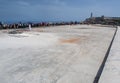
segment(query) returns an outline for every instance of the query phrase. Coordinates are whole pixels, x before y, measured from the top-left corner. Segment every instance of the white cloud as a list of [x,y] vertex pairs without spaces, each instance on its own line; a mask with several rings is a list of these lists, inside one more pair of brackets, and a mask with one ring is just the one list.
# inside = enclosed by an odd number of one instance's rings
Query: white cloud
[[31,4],[29,2],[21,1],[17,1],[18,4],[24,6],[29,6]]

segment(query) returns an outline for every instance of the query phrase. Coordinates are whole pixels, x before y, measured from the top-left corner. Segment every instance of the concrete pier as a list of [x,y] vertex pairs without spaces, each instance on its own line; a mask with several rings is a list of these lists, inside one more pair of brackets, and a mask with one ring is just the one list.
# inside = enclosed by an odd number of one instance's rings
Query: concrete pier
[[116,35],[112,46],[111,49],[109,56],[105,65],[105,67],[102,73],[101,77],[99,81],[99,83],[120,83],[120,27],[118,27],[118,30]]
[[18,30],[17,29],[15,34],[10,33],[10,32],[15,30],[1,30],[0,33],[0,83],[93,83],[94,79],[99,68],[105,56],[107,50],[109,46],[115,32],[115,28],[87,25],[70,25],[72,26],[66,25],[68,26],[54,26],[43,28],[45,27],[36,28],[32,28],[32,30],[30,31]]

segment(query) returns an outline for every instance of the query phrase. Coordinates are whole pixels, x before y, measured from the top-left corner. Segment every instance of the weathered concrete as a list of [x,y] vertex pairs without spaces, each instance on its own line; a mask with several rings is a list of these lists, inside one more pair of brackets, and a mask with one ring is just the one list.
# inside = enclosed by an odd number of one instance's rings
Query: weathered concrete
[[0,83],[93,83],[94,78],[99,68],[111,41],[115,30],[114,28],[101,27],[87,26],[82,26],[78,25],[76,26],[66,26],[43,28],[35,28],[28,32],[24,32],[20,34],[11,34],[5,33],[8,31],[0,31]]
[[118,27],[118,29],[115,39],[111,48],[111,50],[108,58],[104,68],[103,72],[99,81],[99,83],[120,83],[120,27]]

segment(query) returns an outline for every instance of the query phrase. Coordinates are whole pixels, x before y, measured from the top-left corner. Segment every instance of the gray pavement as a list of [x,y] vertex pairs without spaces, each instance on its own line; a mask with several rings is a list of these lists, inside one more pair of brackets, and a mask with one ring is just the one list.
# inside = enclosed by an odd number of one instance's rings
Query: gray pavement
[[102,62],[110,43],[112,39],[113,35],[115,31],[115,28],[101,27],[87,25],[85,26],[80,25],[76,25],[74,26],[60,26],[41,28],[35,28],[30,31],[26,32],[26,31],[20,34],[11,34],[5,33],[9,31],[0,31],[0,83],[93,83],[94,78]]
[[115,39],[111,48],[111,50],[106,63],[105,66],[105,67],[101,76],[101,77],[99,81],[99,83],[120,83],[120,27],[118,27],[118,29]]

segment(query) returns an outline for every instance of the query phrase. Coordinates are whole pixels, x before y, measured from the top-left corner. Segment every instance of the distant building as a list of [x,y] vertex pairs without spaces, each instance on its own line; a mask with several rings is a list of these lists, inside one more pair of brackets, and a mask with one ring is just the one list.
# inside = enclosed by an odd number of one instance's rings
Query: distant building
[[92,12],[90,18],[87,18],[84,22],[84,23],[89,24],[100,24],[113,25],[120,25],[120,17],[105,17],[104,15],[100,17],[93,17],[93,16]]
[[90,18],[94,17],[93,16],[93,13],[92,12]]

